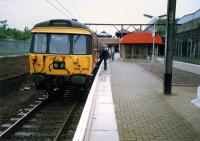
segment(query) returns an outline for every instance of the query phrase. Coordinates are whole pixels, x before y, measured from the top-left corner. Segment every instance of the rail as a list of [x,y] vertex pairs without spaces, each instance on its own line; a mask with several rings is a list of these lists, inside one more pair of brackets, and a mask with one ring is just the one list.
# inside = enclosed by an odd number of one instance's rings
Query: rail
[[47,96],[42,97],[38,98],[35,102],[34,100],[34,104],[28,106],[33,107],[31,108],[26,112],[22,112],[17,115],[22,117],[18,118],[16,118],[17,120],[12,124],[7,126],[7,124],[4,124],[0,127],[3,128],[7,128],[3,131],[0,131],[0,139],[1,139],[8,135],[9,134],[16,128],[25,120],[39,108],[47,99]]

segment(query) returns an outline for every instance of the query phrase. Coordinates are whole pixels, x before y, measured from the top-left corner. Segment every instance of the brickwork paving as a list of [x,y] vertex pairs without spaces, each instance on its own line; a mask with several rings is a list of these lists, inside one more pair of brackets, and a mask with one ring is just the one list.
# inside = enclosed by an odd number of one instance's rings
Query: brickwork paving
[[[119,61],[111,62],[111,68],[112,74],[111,79],[113,99],[114,100],[116,116],[120,139],[122,141],[199,141],[200,139],[198,127],[193,127],[193,124],[186,119],[183,115],[185,113],[179,113],[179,110],[173,107],[173,106],[174,100],[169,97],[162,94],[162,83],[151,75],[145,71],[139,66],[135,64],[131,63],[127,63]],[[194,107],[196,114],[195,116],[200,117],[200,110]],[[179,104],[174,104],[177,108]],[[191,121],[195,122],[194,120]]]

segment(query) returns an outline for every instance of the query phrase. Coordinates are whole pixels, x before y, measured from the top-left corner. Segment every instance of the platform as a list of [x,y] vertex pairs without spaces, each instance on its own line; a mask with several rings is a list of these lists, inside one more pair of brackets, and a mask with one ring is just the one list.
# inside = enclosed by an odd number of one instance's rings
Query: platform
[[[183,70],[189,72],[194,73],[200,75],[200,65],[199,65],[188,63],[177,61],[173,61],[173,67],[175,67],[175,68]],[[158,57],[157,60],[158,61],[163,64],[164,64],[164,58],[162,58]]]
[[119,61],[111,62],[111,72],[112,76],[111,78],[112,90],[117,120],[117,124],[119,132],[120,140],[128,140],[135,141],[133,140],[155,141],[159,141],[163,140],[170,141],[174,141],[178,140],[182,141],[186,140],[199,141],[200,139],[200,109],[190,102],[196,97],[196,93],[190,93],[189,87],[173,87],[172,96],[167,96],[163,95],[162,90],[162,82],[146,71],[141,67],[133,63],[128,63]]
[[103,65],[103,63],[102,63],[94,81],[86,102],[81,118],[74,137],[73,141],[119,141],[119,137],[118,132],[114,107],[112,96],[111,85],[110,81],[111,73],[110,63],[108,61],[108,66],[107,70],[104,70]]
[[[119,60],[110,63],[111,69],[106,71],[102,70],[99,73],[94,92],[94,96],[92,102],[88,120],[82,138],[74,138],[74,140],[84,140],[101,141],[105,140],[112,141],[118,140],[125,141],[200,141],[200,109],[190,102],[191,100],[196,98],[196,93],[190,91],[190,87],[180,87],[174,86],[172,90],[173,95],[169,96],[162,95],[162,82],[146,71],[140,66],[136,64],[127,62],[123,62]],[[112,92],[112,97],[108,93]],[[107,97],[107,99],[103,98]]]

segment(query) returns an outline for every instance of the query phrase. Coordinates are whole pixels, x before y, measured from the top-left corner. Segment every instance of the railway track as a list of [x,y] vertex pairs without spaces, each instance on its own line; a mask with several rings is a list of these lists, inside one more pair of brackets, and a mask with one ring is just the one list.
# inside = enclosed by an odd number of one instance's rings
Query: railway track
[[31,104],[26,108],[20,111],[20,113],[18,113],[15,117],[11,118],[9,122],[2,125],[1,124],[0,131],[0,139],[1,139],[8,135],[9,134],[22,123],[32,114],[43,104],[44,104],[47,99],[47,96],[46,95],[42,95],[44,96],[40,97]]
[[60,136],[61,136],[64,129],[65,129],[65,125],[68,124],[70,117],[80,100],[80,96],[82,96],[85,91],[80,91],[76,89],[78,88],[71,86],[73,87],[69,87],[65,93],[62,98],[54,99],[51,98],[50,101],[46,95],[37,99],[34,103],[30,105],[25,109],[20,112],[17,116],[11,119],[10,119],[9,123],[3,124],[0,128],[0,140],[42,140],[40,141],[47,140],[51,140],[55,141],[59,140]]

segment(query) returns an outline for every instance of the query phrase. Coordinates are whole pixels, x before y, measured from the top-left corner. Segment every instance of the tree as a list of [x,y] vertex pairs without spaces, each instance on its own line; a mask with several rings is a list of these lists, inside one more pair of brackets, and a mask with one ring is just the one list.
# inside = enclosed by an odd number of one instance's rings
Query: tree
[[6,38],[7,34],[6,36],[6,30],[8,25],[7,24],[7,20],[2,20],[4,21],[0,21],[0,38]]
[[7,26],[8,26],[7,21],[8,20],[3,20],[2,22],[0,19],[0,30],[6,30]]
[[24,29],[24,31],[21,31],[15,28],[11,29],[12,28],[8,28],[7,20],[2,20],[4,21],[0,21],[0,39],[8,39],[23,40],[29,40],[31,37],[31,29],[30,31],[28,27],[26,27]]
[[159,26],[156,33],[162,36],[164,36],[166,32],[164,27],[163,26]]
[[27,27],[24,28],[23,36],[23,40],[27,40],[31,38],[31,30]]

